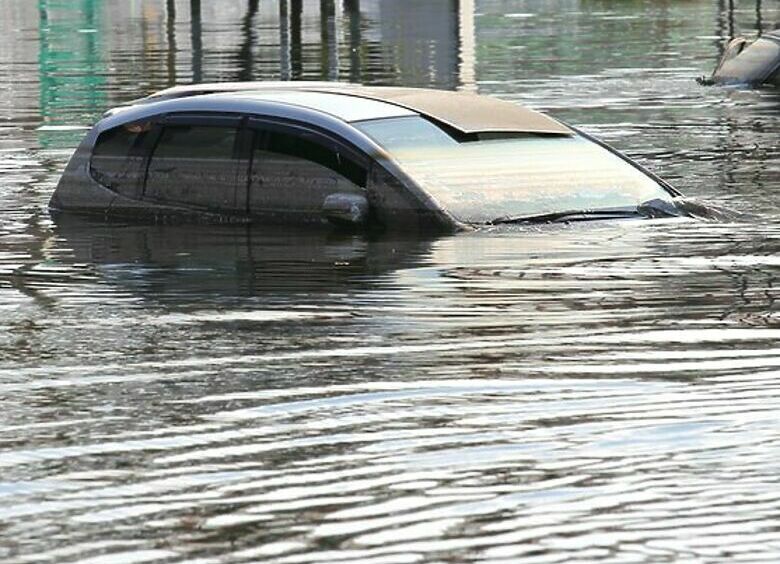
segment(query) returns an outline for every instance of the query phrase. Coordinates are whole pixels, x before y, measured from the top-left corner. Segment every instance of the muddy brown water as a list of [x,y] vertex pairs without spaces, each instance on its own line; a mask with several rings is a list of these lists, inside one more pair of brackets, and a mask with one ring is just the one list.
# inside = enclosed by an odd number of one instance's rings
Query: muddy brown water
[[[776,93],[699,87],[693,78],[711,71],[730,33],[755,33],[780,19],[777,4],[712,2],[506,1],[448,2],[323,2],[334,14],[321,21],[316,5],[281,2],[211,2],[192,18],[189,2],[106,3],[6,0],[0,22],[0,562],[591,562],[780,561],[780,315],[777,302],[780,267],[780,96]],[[472,88],[550,112],[611,142],[692,196],[754,215],[741,223],[656,221],[588,223],[494,230],[433,239],[363,237],[227,226],[143,226],[50,218],[45,205],[83,130],[107,108],[178,81],[325,77],[370,83]]]

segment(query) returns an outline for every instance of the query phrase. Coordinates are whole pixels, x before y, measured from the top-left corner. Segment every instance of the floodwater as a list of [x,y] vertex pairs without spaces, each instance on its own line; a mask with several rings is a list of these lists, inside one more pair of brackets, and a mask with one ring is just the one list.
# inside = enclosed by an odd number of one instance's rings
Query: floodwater
[[[775,562],[780,561],[780,97],[777,93],[700,87],[693,78],[711,71],[729,34],[769,30],[780,17],[777,3],[691,1],[452,0],[332,2],[303,2],[263,2],[213,1],[193,12],[186,0],[118,2],[2,0],[0,26],[0,561],[17,563],[276,562]],[[543,109],[604,138],[668,179],[687,195],[752,214],[740,223],[641,221],[514,228],[431,239],[374,239],[240,227],[123,225],[50,217],[45,204],[81,134],[105,109],[177,81],[319,78],[474,89]]]

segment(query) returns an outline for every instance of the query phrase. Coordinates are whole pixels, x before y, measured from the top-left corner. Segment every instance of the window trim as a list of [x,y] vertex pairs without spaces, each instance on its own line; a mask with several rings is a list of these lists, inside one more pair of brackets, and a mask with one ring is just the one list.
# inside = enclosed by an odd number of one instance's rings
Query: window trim
[[[304,139],[308,139],[326,146],[332,146],[365,169],[367,176],[370,172],[372,160],[365,152],[356,147],[349,141],[329,131],[318,128],[299,122],[271,117],[253,116],[248,116],[246,128],[253,131],[261,130],[296,135]],[[249,150],[253,151],[255,145],[253,141]],[[360,188],[367,189],[365,185]]]
[[238,114],[224,114],[220,113],[210,114],[202,112],[182,112],[178,113],[173,113],[163,114],[160,119],[154,120],[163,127],[169,126],[232,127],[241,128],[245,119],[244,115]]

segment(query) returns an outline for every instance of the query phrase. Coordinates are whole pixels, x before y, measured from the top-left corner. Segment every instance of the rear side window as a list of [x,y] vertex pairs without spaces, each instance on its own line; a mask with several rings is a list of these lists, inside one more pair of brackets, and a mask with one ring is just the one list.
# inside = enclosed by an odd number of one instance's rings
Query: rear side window
[[214,211],[232,211],[245,209],[245,199],[237,197],[237,184],[238,162],[233,153],[239,131],[234,127],[190,125],[169,125],[164,127],[150,160],[146,181],[145,196],[158,201],[175,205],[182,204]]
[[93,178],[103,186],[126,195],[134,195],[142,180],[141,176],[142,172],[143,154],[142,148],[144,139],[150,127],[146,124],[129,124],[108,130],[100,135],[94,147],[90,164],[90,171]]
[[204,159],[209,160],[232,159],[233,150],[236,137],[236,129],[231,127],[222,127],[177,125],[165,127],[154,154],[154,158],[197,160]]

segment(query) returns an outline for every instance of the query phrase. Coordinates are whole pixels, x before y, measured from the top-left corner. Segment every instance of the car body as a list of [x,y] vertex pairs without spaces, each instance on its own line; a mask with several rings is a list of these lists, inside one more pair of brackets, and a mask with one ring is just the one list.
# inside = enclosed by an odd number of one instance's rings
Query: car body
[[542,221],[623,217],[678,215],[672,199],[679,195],[675,189],[624,156],[574,128],[520,105],[476,94],[413,88],[376,87],[320,82],[196,84],[168,89],[111,111],[90,130],[73,155],[50,201],[51,210],[95,213],[109,217],[142,217],[291,224],[333,224],[357,228],[458,230],[536,218]]
[[780,86],[780,28],[763,35],[752,41],[742,37],[735,38],[727,46],[712,76],[701,81],[706,84],[733,85],[755,87],[764,86]]

